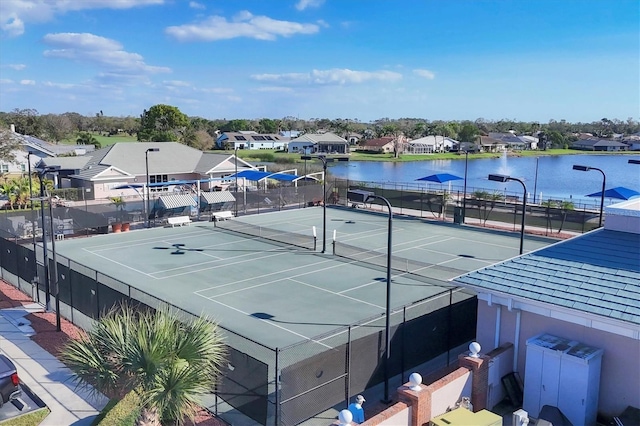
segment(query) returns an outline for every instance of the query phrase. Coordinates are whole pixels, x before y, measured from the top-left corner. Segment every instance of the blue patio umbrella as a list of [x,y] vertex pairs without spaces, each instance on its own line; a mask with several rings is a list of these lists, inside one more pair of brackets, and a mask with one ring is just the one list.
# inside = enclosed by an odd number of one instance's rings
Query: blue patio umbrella
[[427,181],[439,183],[445,183],[454,180],[459,180],[463,179],[463,178],[447,173],[439,173],[416,179],[418,181]]
[[[605,190],[604,195],[605,198],[610,198],[614,199],[627,200],[631,198],[636,196],[640,196],[640,192],[624,187],[616,187]],[[588,197],[602,197],[602,191],[586,195]]]

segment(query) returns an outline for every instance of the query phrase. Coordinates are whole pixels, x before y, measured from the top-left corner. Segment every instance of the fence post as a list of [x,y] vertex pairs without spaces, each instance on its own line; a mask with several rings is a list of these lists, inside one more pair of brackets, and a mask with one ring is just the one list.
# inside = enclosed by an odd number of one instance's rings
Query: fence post
[[350,390],[350,365],[351,353],[350,349],[351,339],[351,325],[349,325],[347,334],[347,338],[345,358],[345,406],[348,406],[349,402]]
[[277,426],[279,425],[280,403],[280,397],[279,374],[279,349],[275,347],[275,375],[274,379],[275,389],[275,396],[274,419],[274,425]]

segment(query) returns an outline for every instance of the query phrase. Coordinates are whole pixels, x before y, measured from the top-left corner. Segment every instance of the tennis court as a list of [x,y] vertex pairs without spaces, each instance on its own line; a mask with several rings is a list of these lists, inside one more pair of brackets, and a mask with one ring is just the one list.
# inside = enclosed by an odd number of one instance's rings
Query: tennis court
[[[80,303],[103,306],[117,297],[113,291],[155,307],[159,299],[192,314],[210,316],[228,332],[229,367],[215,394],[231,408],[224,414],[241,412],[262,424],[296,424],[382,381],[381,362],[384,357],[388,215],[347,208],[327,208],[326,250],[323,254],[323,207],[312,207],[243,217],[219,222],[194,222],[190,226],[158,228],[60,241],[56,248],[66,276],[62,285]],[[393,221],[391,288],[391,376],[400,380],[407,369],[444,355],[448,364],[449,353],[475,336],[475,301],[471,293],[450,287],[448,279],[517,255],[519,248],[519,235],[423,221],[419,219],[396,216]],[[528,252],[554,241],[528,236],[524,246]],[[351,358],[359,360],[357,366],[351,364]]]
[[[326,254],[245,235],[224,228],[225,223],[197,222],[190,226],[161,228],[59,242],[57,249],[59,254],[194,313],[206,314],[228,328],[272,348],[283,347],[384,312],[385,308],[386,272],[384,268],[332,255],[332,241],[327,242]],[[463,230],[455,227],[430,225],[414,220],[395,219],[393,231],[393,255],[427,264],[418,272],[442,280],[497,262],[517,254],[517,238],[498,234]],[[380,252],[376,255],[366,255],[364,261],[376,257],[382,263],[386,262],[387,216],[342,209],[327,209],[327,236],[332,240],[335,229],[337,242]],[[314,225],[316,229],[318,251],[322,248],[322,208],[309,208],[247,217],[234,221],[233,229],[240,228],[234,223],[241,222],[298,234],[312,246]],[[393,271],[391,306],[397,307],[445,291],[436,281],[417,280],[412,274]]]

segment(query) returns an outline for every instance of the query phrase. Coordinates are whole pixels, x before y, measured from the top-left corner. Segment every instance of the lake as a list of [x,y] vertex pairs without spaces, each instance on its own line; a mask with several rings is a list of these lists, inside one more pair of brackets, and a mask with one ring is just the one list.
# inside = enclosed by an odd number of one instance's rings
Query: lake
[[[603,178],[602,174],[596,170],[585,172],[571,169],[574,164],[600,168],[606,174],[606,189],[621,186],[640,191],[640,165],[628,164],[629,159],[640,160],[640,155],[627,155],[577,154],[572,155],[529,157],[509,157],[505,155],[495,158],[474,159],[470,154],[467,169],[467,193],[482,189],[489,191],[504,191],[509,193],[522,194],[522,185],[517,182],[500,183],[488,180],[488,174],[504,174],[523,180],[530,194],[529,200],[533,201],[533,194],[535,189],[537,202],[548,199],[570,199],[577,203],[589,205],[599,205],[600,198],[590,198],[585,195],[601,191]],[[362,161],[330,163],[330,173],[337,177],[350,180],[400,185],[410,188],[449,189],[453,191],[463,191],[464,180],[457,180],[442,185],[429,182],[416,182],[416,179],[438,173],[449,173],[463,178],[465,171],[464,156],[460,156],[460,160],[429,160],[414,162],[374,162]],[[617,200],[605,200],[605,204],[610,204]]]

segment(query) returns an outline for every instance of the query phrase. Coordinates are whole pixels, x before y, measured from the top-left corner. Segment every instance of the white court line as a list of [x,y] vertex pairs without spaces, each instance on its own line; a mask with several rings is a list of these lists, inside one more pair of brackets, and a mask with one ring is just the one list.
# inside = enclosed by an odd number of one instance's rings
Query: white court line
[[[123,248],[124,247],[134,247],[142,245],[146,245],[152,243],[163,242],[168,237],[165,235],[163,236],[158,236],[150,238],[138,239],[131,243],[120,242],[87,247],[86,250],[93,252],[104,251]],[[186,234],[186,238],[196,238],[199,236],[203,236],[202,232],[188,232],[190,233],[179,234],[182,239]]]
[[[254,317],[256,319],[267,324],[297,336],[305,339],[312,342],[316,343],[329,349],[333,349],[333,347],[325,344],[319,341],[312,339],[309,337],[296,332],[280,325],[272,322],[268,320]],[[239,309],[232,307],[214,299],[211,299],[196,292],[195,294],[208,300],[214,303],[216,303],[227,308],[248,316],[250,316],[250,314]]]
[[156,279],[156,278],[152,276],[152,275],[141,271],[122,263],[114,260],[102,255],[90,251],[84,248],[81,250],[85,250],[89,253],[102,258],[108,261],[116,264],[128,269],[146,276],[150,278]]
[[297,280],[291,278],[290,281],[296,282],[303,285],[341,297],[345,298],[350,299],[357,302],[366,304],[381,309],[385,309],[385,307],[371,303],[367,302],[366,301],[342,294],[342,292],[336,292],[320,287],[301,281]]
[[[218,264],[207,268],[203,268],[195,270],[194,271],[193,267],[215,263],[219,263],[221,261],[215,261],[203,262],[198,264],[175,268],[173,269],[179,269],[192,268],[186,272],[169,275],[155,279],[163,279],[172,278],[176,277],[209,270],[221,268],[242,263],[245,263],[256,259],[259,260],[277,256],[284,254],[289,252],[279,252],[269,256],[255,257],[237,262],[230,262],[222,264]],[[158,274],[163,272],[155,272],[152,274]]]
[[[261,278],[272,276],[301,269],[307,269],[312,266],[316,266],[331,261],[329,260],[324,260],[310,264],[273,272],[268,274],[261,275]],[[252,286],[216,295],[215,297],[223,296],[229,294],[243,291],[248,289],[255,288],[265,285],[274,283],[289,278],[293,278],[288,276],[284,278],[279,278],[273,281],[265,282]],[[217,289],[249,281],[257,279],[255,277],[251,277],[239,281],[235,281],[217,286],[213,287],[210,287],[196,291],[196,293]],[[317,269],[293,276],[293,277],[297,277],[315,273],[344,265],[342,264],[338,264],[325,268]]]

